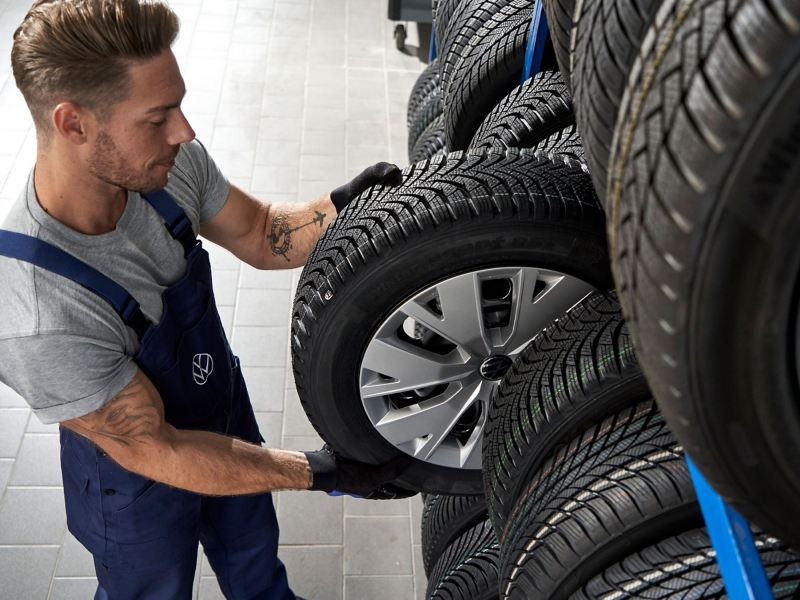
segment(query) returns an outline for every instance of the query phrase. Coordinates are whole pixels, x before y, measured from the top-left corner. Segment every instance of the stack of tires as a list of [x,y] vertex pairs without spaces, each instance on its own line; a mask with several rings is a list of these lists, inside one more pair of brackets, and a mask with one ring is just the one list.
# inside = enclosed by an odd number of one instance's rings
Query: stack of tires
[[794,0],[544,0],[560,68],[573,93],[576,114],[593,180],[607,215],[609,245],[616,287],[639,359],[661,409],[686,451],[723,498],[764,530],[800,548],[800,335],[800,159],[800,5]]
[[[490,409],[484,440],[484,498],[428,496],[422,519],[423,554],[429,579],[427,597],[436,599],[627,598],[720,598],[725,592],[712,547],[705,531],[681,447],[655,404],[633,352],[632,342],[614,295],[593,293],[537,336],[508,372]],[[800,557],[772,536],[757,532],[756,543],[776,598],[793,598],[800,583]]]
[[409,165],[399,186],[371,188],[348,206],[320,239],[302,274],[293,311],[292,348],[295,379],[303,408],[322,437],[340,454],[376,465],[404,453],[413,459],[395,485],[427,493],[422,522],[423,553],[429,598],[720,598],[725,592],[685,465],[685,449],[727,499],[753,520],[756,543],[776,598],[796,597],[800,576],[800,556],[778,539],[800,547],[800,463],[800,246],[789,237],[800,229],[800,8],[787,0],[545,0],[552,41],[541,72],[520,84],[533,0],[438,0],[434,14],[439,55],[420,76],[408,102]]

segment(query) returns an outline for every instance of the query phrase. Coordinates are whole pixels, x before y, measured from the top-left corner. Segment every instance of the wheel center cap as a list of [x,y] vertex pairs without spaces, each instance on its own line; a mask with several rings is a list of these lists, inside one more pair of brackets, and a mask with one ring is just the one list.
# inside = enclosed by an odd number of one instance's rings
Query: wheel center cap
[[495,355],[489,357],[481,364],[479,372],[484,379],[492,381],[497,381],[503,378],[506,373],[514,362],[507,356],[503,355]]

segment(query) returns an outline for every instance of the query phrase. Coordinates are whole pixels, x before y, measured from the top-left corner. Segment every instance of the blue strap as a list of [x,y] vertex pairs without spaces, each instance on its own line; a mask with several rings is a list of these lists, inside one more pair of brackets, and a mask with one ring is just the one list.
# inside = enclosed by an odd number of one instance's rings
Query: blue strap
[[125,323],[136,331],[140,339],[150,324],[142,312],[139,304],[126,290],[111,279],[72,255],[49,243],[30,236],[10,231],[0,230],[0,255],[24,261],[66,278],[91,291],[109,303]]
[[162,189],[158,191],[142,194],[142,197],[157,211],[164,221],[166,227],[172,237],[183,245],[186,258],[196,245],[197,241],[191,226],[191,222],[183,210],[165,190]]

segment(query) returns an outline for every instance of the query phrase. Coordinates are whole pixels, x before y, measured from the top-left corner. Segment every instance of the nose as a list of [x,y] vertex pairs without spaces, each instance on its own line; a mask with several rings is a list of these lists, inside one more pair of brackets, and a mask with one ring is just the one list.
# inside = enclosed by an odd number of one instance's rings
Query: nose
[[188,142],[194,139],[196,135],[189,122],[182,110],[179,107],[176,111],[176,118],[173,123],[168,141],[170,145],[177,146],[180,144]]

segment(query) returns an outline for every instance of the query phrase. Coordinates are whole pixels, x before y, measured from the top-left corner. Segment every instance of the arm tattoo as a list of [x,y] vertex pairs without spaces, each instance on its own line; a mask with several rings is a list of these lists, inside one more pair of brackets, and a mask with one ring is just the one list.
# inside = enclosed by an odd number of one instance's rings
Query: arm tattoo
[[278,213],[272,220],[270,239],[272,254],[276,256],[283,256],[287,261],[290,261],[288,254],[292,247],[291,234],[305,227],[318,223],[320,228],[323,227],[326,214],[315,210],[315,217],[310,221],[293,228],[289,228],[288,218],[286,213]]

